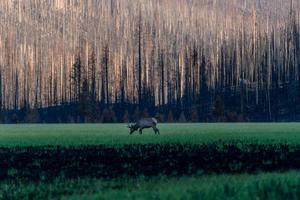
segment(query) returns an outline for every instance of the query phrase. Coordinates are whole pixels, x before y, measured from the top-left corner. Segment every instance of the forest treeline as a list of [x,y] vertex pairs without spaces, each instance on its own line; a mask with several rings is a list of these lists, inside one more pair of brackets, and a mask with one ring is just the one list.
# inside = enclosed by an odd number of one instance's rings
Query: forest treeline
[[77,0],[21,1],[1,0],[0,5],[0,93],[1,121],[6,123],[25,122],[125,122],[132,121],[142,116],[156,116],[161,121],[292,121],[300,120],[300,6],[298,1],[264,0],[257,1],[243,0],[230,1],[222,0],[121,0]]

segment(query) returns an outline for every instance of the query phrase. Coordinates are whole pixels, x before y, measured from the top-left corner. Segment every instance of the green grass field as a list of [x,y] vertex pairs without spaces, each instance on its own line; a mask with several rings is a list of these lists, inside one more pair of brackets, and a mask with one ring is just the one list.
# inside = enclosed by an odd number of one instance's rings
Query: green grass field
[[25,182],[11,183],[4,182],[0,183],[0,199],[39,199],[92,200],[106,199],[111,200],[128,199],[144,199],[149,200],[166,199],[170,200],[201,199],[212,199],[221,200],[225,199],[238,200],[281,200],[296,200],[300,198],[300,173],[296,171],[282,173],[269,173],[253,175],[244,174],[238,175],[210,175],[187,177],[160,177],[148,178],[142,177],[130,179],[101,180],[97,179],[80,179],[70,180],[58,179],[51,183],[37,182],[39,183],[29,183]]
[[144,129],[143,135],[139,135],[136,131],[134,135],[129,135],[129,132],[125,124],[69,124],[37,125],[33,124],[19,125],[0,125],[0,146],[4,147],[23,146],[63,145],[64,146],[89,145],[97,145],[101,144],[110,145],[139,144],[160,143],[158,144],[171,143],[187,143],[196,144],[213,142],[218,141],[237,141],[261,143],[277,143],[300,144],[300,123],[244,123],[230,124],[221,123],[203,124],[159,124],[158,128],[160,129],[161,135],[155,136],[152,129]]
[[[116,179],[94,178],[89,177],[85,178],[67,179],[62,176],[52,181],[42,180],[38,181],[22,180],[0,180],[0,199],[173,199],[273,199],[300,199],[300,172],[296,170],[288,171],[266,172],[257,172],[253,174],[198,174],[186,176],[158,176],[147,178],[143,176],[137,177],[121,177]],[[58,145],[66,147],[96,145],[106,145],[112,147],[121,147],[128,144],[207,144],[221,141],[227,143],[271,144],[300,145],[300,123],[271,123],[227,124],[218,123],[214,124],[159,124],[161,135],[154,135],[152,129],[144,130],[143,136],[136,133],[130,136],[125,124],[79,124],[15,125],[0,125],[0,147],[10,148],[34,146],[54,146]],[[15,170],[10,170],[11,174]]]

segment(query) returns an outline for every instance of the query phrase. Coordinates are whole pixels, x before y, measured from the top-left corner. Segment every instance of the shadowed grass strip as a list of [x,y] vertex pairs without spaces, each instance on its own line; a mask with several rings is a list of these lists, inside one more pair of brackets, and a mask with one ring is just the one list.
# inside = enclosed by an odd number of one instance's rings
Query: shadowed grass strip
[[122,147],[111,147],[103,145],[91,146],[64,147],[56,146],[32,147],[0,148],[0,165],[1,169],[0,176],[1,180],[21,178],[31,180],[50,180],[56,177],[76,178],[79,177],[97,177],[140,176],[173,175],[175,176],[208,173],[235,173],[284,170],[295,169],[300,169],[300,145],[276,144],[253,144],[238,142],[224,143],[226,142],[214,142],[216,143],[194,145],[190,144],[141,144],[125,145]]

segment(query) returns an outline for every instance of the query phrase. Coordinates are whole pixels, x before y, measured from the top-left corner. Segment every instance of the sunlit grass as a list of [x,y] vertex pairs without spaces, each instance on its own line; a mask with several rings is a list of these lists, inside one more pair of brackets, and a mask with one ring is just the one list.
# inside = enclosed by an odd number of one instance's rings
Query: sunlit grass
[[16,183],[10,182],[0,182],[0,199],[66,199],[70,200],[81,199],[146,199],[218,199],[244,199],[242,200],[262,199],[266,200],[287,199],[291,200],[300,198],[300,173],[295,171],[280,173],[268,173],[253,175],[246,174],[236,175],[211,175],[197,176],[167,177],[163,176],[148,178],[143,177],[133,178],[125,178],[108,180],[102,179],[94,179],[90,178],[67,180],[60,178],[51,183],[43,182],[25,182],[21,181]]
[[112,145],[139,144],[160,143],[187,143],[196,144],[222,141],[226,142],[237,141],[263,143],[279,143],[300,144],[300,123],[248,123],[230,124],[216,123],[204,124],[199,123],[195,124],[159,124],[161,135],[155,135],[152,129],[145,129],[142,136],[137,132],[133,135],[129,135],[129,132],[125,124],[49,124],[45,125],[41,124],[0,125],[0,146],[4,147],[19,146],[32,146],[55,145],[75,146],[78,145],[101,145],[99,144]]

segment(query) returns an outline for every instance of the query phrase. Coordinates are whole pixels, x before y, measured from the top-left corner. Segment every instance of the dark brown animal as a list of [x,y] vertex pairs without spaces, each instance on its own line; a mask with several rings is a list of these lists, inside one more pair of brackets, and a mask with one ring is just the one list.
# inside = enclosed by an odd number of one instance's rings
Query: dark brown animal
[[156,126],[158,122],[155,118],[145,118],[138,120],[136,123],[128,125],[128,127],[130,130],[130,134],[131,134],[136,131],[139,130],[139,133],[142,134],[142,130],[145,128],[151,128],[153,129],[155,134],[160,134],[159,130]]

